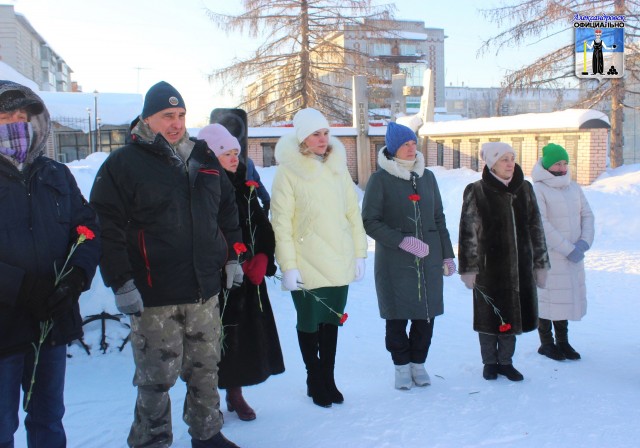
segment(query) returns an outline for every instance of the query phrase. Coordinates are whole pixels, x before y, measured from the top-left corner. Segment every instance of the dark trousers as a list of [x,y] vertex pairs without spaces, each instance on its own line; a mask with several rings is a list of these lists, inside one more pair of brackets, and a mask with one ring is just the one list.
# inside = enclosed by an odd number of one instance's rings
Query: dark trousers
[[[64,385],[66,366],[66,345],[54,347],[42,347],[39,358],[33,389],[24,423],[27,434],[27,447],[62,448],[66,447],[66,437],[62,422],[65,409],[63,400],[64,396]],[[14,448],[14,435],[19,425],[18,415],[20,403],[20,389],[22,388],[25,398],[29,390],[34,362],[34,350],[23,353],[0,357],[0,448]]]
[[541,344],[553,344],[554,340],[552,330],[552,324],[555,331],[555,337],[556,343],[564,342],[568,342],[568,320],[559,320],[555,321],[539,318],[539,324],[538,328]]
[[435,319],[432,318],[429,323],[427,320],[411,320],[410,330],[408,336],[406,329],[409,320],[386,320],[386,329],[385,342],[386,348],[391,354],[394,365],[405,365],[409,363],[423,364],[426,360],[431,342],[432,338]]
[[483,364],[496,364],[507,365],[512,364],[512,358],[515,351],[516,341],[516,335],[494,334],[479,333],[479,337],[481,353]]

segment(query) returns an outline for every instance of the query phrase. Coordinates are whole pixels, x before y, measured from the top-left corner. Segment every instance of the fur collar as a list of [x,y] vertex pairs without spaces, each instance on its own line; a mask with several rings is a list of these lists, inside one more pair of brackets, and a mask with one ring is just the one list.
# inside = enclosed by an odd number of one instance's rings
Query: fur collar
[[540,182],[552,188],[562,188],[566,187],[570,184],[571,180],[571,174],[569,170],[568,170],[566,175],[562,176],[555,176],[543,167],[540,159],[536,164],[535,164],[531,174],[532,180],[535,182]]
[[515,193],[521,188],[524,182],[524,175],[521,167],[516,163],[512,180],[507,187],[495,177],[490,171],[486,164],[482,173],[482,182],[486,185],[494,190],[501,192]]
[[[397,163],[394,159],[388,159],[384,153],[385,148],[383,146],[378,153],[378,164],[382,170],[389,172],[388,173],[393,176],[405,180],[410,180],[411,172]],[[414,167],[414,171],[419,177],[423,176],[425,168],[425,163],[423,155],[419,150],[416,155],[416,163]]]
[[341,173],[347,170],[347,166],[346,151],[344,145],[335,137],[331,136],[329,142],[333,149],[324,162],[322,162],[312,157],[305,156],[299,152],[299,147],[295,133],[291,133],[281,137],[277,143],[275,149],[275,157],[279,166],[286,168],[301,178],[309,180],[318,176],[322,173],[324,169],[328,169],[335,174]]

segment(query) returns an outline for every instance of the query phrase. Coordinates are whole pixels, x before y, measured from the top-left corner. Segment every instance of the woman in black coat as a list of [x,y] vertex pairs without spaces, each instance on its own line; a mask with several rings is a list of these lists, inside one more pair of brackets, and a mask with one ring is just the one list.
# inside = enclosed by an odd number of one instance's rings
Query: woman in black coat
[[216,155],[235,189],[240,224],[243,235],[243,241],[248,250],[241,257],[244,278],[242,284],[229,290],[222,288],[221,313],[223,328],[222,355],[218,373],[219,387],[226,390],[227,409],[231,412],[236,411],[240,419],[247,421],[255,419],[256,414],[243,398],[242,387],[263,383],[269,376],[284,372],[284,364],[278,335],[264,277],[276,274],[274,259],[275,237],[271,225],[259,204],[256,189],[246,178],[246,166],[239,161],[240,143],[221,124],[212,124],[203,128],[198,135],[198,139],[204,139]]
[[515,163],[515,152],[508,143],[492,142],[482,145],[481,156],[486,163],[480,180],[467,186],[464,193],[459,232],[459,270],[462,280],[468,288],[473,290],[474,304],[474,330],[478,332],[484,369],[483,377],[488,380],[495,380],[498,374],[505,375],[510,381],[521,381],[524,377],[512,366],[512,357],[515,351],[516,335],[536,329],[538,317],[536,285],[544,288],[549,261],[541,218],[532,185],[525,180],[520,166]]

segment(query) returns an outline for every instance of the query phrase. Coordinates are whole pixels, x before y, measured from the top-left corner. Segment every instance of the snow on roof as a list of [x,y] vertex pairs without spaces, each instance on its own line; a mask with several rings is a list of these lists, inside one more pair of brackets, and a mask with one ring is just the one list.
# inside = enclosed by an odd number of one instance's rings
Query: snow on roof
[[[569,109],[561,111],[548,113],[533,113],[510,116],[434,122],[428,122],[419,129],[419,135],[426,136],[464,134],[492,133],[500,131],[512,131],[542,129],[580,129],[586,122],[596,121],[603,127],[610,127],[609,118],[602,112],[591,109]],[[590,123],[589,127],[597,127]]]
[[0,61],[0,79],[4,79],[19,83],[28,87],[42,98],[53,120],[60,119],[71,119],[75,120],[73,125],[65,122],[64,124],[81,129],[84,132],[88,132],[88,109],[90,109],[92,123],[95,123],[94,110],[97,104],[98,117],[102,125],[119,125],[128,124],[141,112],[143,104],[142,94],[100,93],[96,94],[92,93],[72,92],[61,92],[39,91],[39,87],[36,83],[20,74],[7,64]]

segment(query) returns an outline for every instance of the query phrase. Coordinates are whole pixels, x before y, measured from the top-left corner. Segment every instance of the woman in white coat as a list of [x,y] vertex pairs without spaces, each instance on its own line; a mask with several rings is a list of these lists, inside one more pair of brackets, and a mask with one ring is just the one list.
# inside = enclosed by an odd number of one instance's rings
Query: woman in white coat
[[[551,142],[543,148],[543,157],[537,162],[532,171],[535,192],[543,223],[551,267],[545,287],[538,290],[539,312],[539,333],[541,345],[537,352],[554,360],[580,359],[580,354],[573,349],[568,340],[568,320],[579,321],[586,313],[587,306],[584,262],[584,253],[591,247],[594,236],[594,216],[581,188],[576,182],[572,181],[568,166],[569,158],[565,148]],[[555,344],[552,330],[552,325],[555,330]]]
[[334,372],[338,328],[346,318],[345,309],[349,284],[364,277],[367,243],[353,182],[348,171],[345,147],[337,138],[330,136],[330,124],[318,110],[307,108],[298,112],[293,118],[294,132],[283,136],[276,145],[275,156],[279,164],[273,181],[271,207],[273,227],[276,239],[276,259],[283,273],[282,287],[291,292],[297,313],[297,327],[300,349],[307,371],[308,394],[318,406],[329,407],[334,403],[342,403],[344,398],[335,385]]

